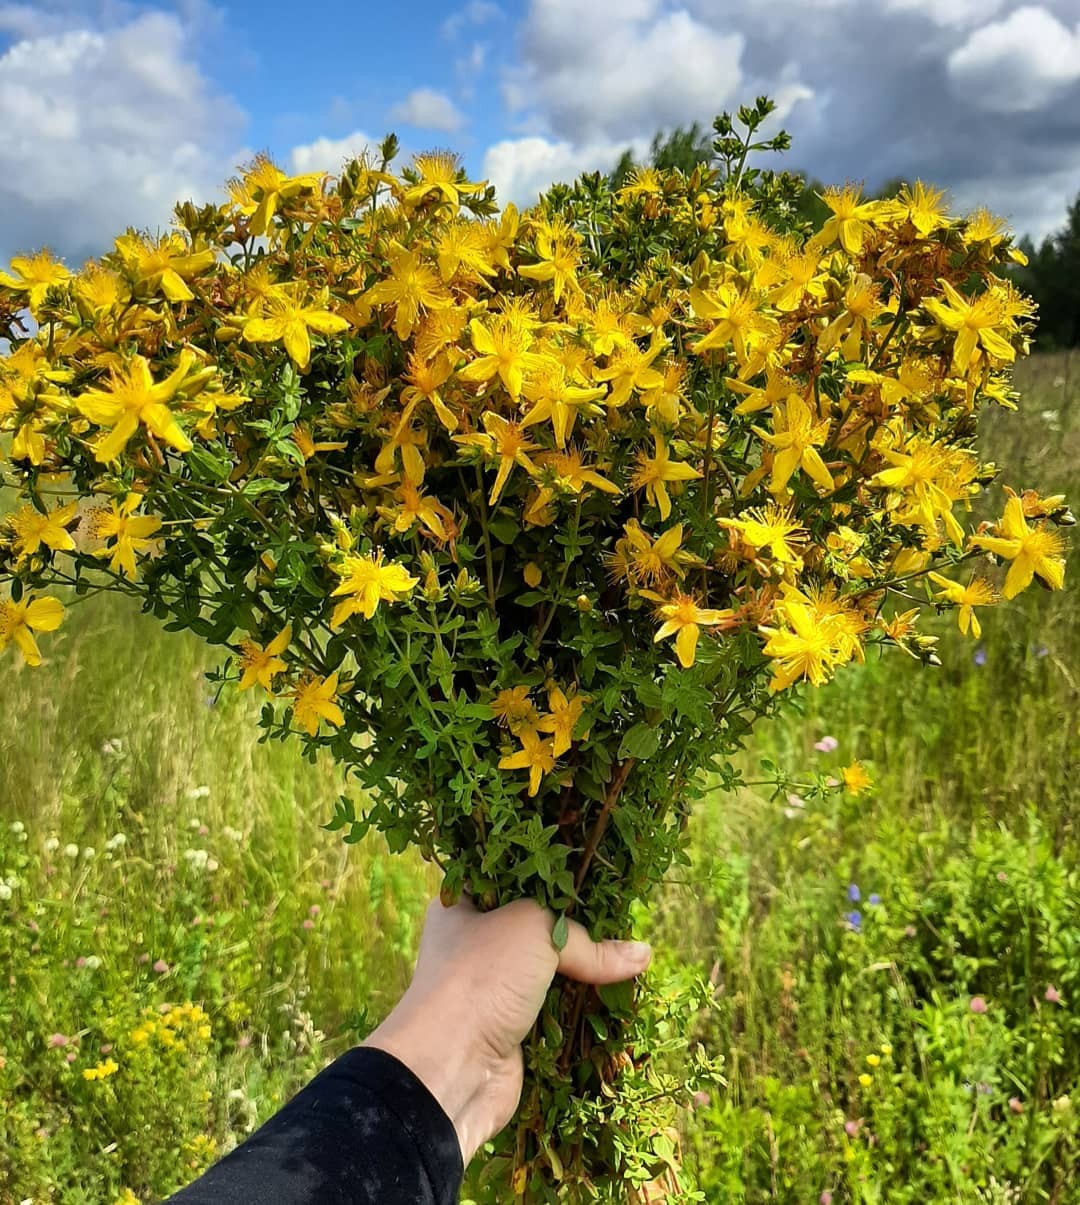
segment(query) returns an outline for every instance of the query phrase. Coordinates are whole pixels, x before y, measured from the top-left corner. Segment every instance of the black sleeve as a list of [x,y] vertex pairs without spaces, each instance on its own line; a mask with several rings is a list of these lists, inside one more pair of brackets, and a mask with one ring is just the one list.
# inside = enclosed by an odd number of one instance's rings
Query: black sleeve
[[329,1065],[263,1126],[195,1182],[168,1199],[176,1205],[399,1205],[450,1205],[457,1200],[463,1174],[462,1154],[453,1124],[425,1085],[395,1057],[374,1048],[354,1048]]

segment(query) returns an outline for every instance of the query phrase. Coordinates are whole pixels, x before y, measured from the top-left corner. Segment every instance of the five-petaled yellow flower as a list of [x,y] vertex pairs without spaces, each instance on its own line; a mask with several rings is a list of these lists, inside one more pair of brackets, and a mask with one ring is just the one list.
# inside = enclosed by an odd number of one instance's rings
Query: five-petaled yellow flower
[[66,527],[77,515],[78,505],[77,501],[43,514],[31,506],[23,506],[7,518],[7,524],[12,532],[14,549],[20,559],[31,556],[37,552],[43,544],[54,551],[73,551],[76,545]]
[[572,692],[569,696],[558,686],[552,686],[549,691],[549,704],[550,712],[541,717],[536,726],[538,731],[553,734],[553,753],[556,758],[570,749],[575,731],[584,711],[585,704],[589,701],[589,697]]
[[71,272],[47,250],[42,250],[35,255],[14,257],[11,262],[12,273],[0,271],[0,285],[26,295],[29,309],[35,316],[49,288],[62,284],[71,278]]
[[294,717],[310,736],[316,736],[321,719],[334,726],[341,727],[345,722],[344,714],[336,701],[338,693],[338,674],[336,670],[324,679],[312,673],[303,675],[290,693],[293,700],[292,708]]
[[969,540],[972,544],[1011,562],[1002,591],[1004,598],[1011,599],[1030,584],[1036,575],[1051,589],[1062,589],[1064,582],[1065,565],[1064,556],[1065,541],[1060,533],[1049,531],[1043,521],[1032,527],[1026,522],[1021,497],[1008,498],[1002,519],[998,525],[1000,536],[972,535]]
[[347,319],[324,308],[323,303],[303,304],[290,293],[277,292],[269,301],[264,315],[248,320],[243,329],[244,338],[250,342],[272,342],[281,341],[290,357],[302,372],[309,367],[311,355],[310,330],[325,335],[339,334],[348,329],[349,323]]
[[41,656],[33,632],[53,632],[59,627],[64,615],[64,607],[58,600],[50,597],[42,597],[31,600],[24,598],[19,603],[12,600],[0,600],[0,652],[10,643],[14,643],[19,649],[27,665],[33,668],[41,664]]
[[537,795],[543,774],[551,772],[554,768],[556,758],[554,742],[550,740],[542,740],[534,730],[523,729],[519,735],[523,748],[516,753],[502,757],[498,764],[500,769],[528,769],[530,774],[529,785],[529,796]]
[[114,542],[103,550],[100,555],[111,557],[110,568],[131,580],[135,579],[137,574],[135,554],[144,551],[152,542],[151,538],[161,529],[161,521],[157,517],[133,514],[142,501],[142,495],[133,492],[128,494],[122,502],[112,501],[110,510],[100,509],[94,512],[91,522],[91,532],[94,537]]
[[281,655],[288,648],[292,634],[291,626],[287,624],[264,648],[250,639],[241,640],[240,653],[241,677],[239,683],[239,690],[246,690],[258,683],[269,693],[272,689],[272,681],[275,676],[285,671],[287,666]]
[[195,359],[189,352],[182,352],[176,368],[162,381],[155,384],[148,359],[137,354],[124,369],[114,371],[109,390],[89,390],[75,399],[76,410],[101,427],[109,429],[109,434],[100,439],[94,449],[97,461],[107,463],[118,458],[140,426],[144,426],[150,437],[156,436],[180,452],[188,452],[194,445],[181,429],[168,405],[190,373]]
[[408,595],[419,579],[409,574],[402,564],[395,562],[383,563],[381,551],[378,555],[347,555],[334,570],[344,579],[332,592],[332,597],[346,596],[335,608],[331,620],[331,628],[338,628],[351,616],[358,613],[368,620],[374,615],[380,601],[394,602]]
[[685,462],[671,460],[667,446],[661,434],[654,433],[654,456],[648,457],[643,450],[638,453],[638,466],[632,478],[633,489],[645,488],[647,501],[658,508],[661,520],[666,520],[671,512],[671,502],[667,487],[668,482],[683,482],[700,478],[701,472]]
[[694,664],[701,626],[714,627],[730,627],[734,612],[729,609],[712,609],[700,607],[692,596],[680,592],[667,601],[649,591],[642,591],[646,596],[654,599],[661,598],[657,611],[663,622],[653,638],[655,643],[674,635],[677,657],[682,667],[688,668]]
[[992,605],[997,597],[992,585],[986,578],[975,577],[966,585],[951,580],[936,572],[930,572],[928,577],[942,588],[937,595],[939,601],[948,602],[958,606],[958,626],[961,633],[966,635],[970,629],[972,636],[977,640],[981,635],[981,625],[974,611],[974,607]]
[[853,796],[857,796],[872,787],[872,778],[864,766],[856,760],[842,770],[842,776],[845,790]]

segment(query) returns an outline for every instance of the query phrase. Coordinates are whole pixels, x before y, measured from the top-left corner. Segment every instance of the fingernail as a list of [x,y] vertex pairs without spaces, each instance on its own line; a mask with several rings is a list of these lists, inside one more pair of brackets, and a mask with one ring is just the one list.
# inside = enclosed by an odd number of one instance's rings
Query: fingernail
[[643,967],[650,961],[652,952],[651,947],[648,943],[637,941],[618,941],[618,945],[627,962],[638,966]]

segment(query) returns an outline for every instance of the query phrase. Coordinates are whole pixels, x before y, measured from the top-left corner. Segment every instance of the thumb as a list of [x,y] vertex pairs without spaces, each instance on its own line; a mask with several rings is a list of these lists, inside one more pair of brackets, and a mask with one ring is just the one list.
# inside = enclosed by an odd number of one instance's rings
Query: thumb
[[643,942],[608,940],[594,943],[581,923],[570,922],[567,942],[559,957],[558,971],[568,978],[593,985],[610,984],[630,979],[644,970],[650,962],[652,953],[650,946]]

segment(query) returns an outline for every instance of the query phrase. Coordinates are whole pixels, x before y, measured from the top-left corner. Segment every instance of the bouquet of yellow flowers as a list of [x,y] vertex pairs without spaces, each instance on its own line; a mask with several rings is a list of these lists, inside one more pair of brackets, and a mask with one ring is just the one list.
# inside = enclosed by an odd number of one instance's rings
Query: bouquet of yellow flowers
[[[745,167],[748,153],[786,140],[755,141],[768,101],[716,120],[716,161],[689,174],[640,168],[617,190],[600,175],[552,188],[531,211],[504,208],[447,153],[422,155],[396,174],[392,138],[377,159],[350,162],[339,177],[288,176],[264,158],[230,184],[223,204],[178,206],[176,229],[159,239],[128,231],[101,260],[73,273],[45,252],[16,259],[0,279],[0,328],[11,344],[0,366],[0,444],[19,503],[0,523],[0,643],[39,663],[37,637],[62,623],[65,597],[102,589],[134,596],[170,630],[188,629],[225,650],[217,681],[260,692],[265,733],[330,751],[364,790],[341,798],[330,824],[354,841],[373,826],[398,850],[412,843],[443,869],[445,899],[467,892],[485,907],[532,894],[556,912],[556,945],[571,914],[599,936],[626,934],[631,903],[647,896],[682,852],[690,806],[705,785],[737,786],[731,753],[801,683],[821,684],[876,643],[934,663],[934,639],[917,631],[920,611],[956,607],[961,629],[979,635],[977,611],[1038,581],[1062,587],[1064,499],[1007,490],[1001,519],[971,531],[964,514],[996,473],[971,450],[981,407],[1014,405],[1008,370],[1027,349],[1033,309],[1002,272],[1018,254],[987,212],[951,217],[936,191],[917,182],[890,200],[865,200],[851,187],[824,192],[830,218],[816,231],[798,217],[799,179]],[[649,1063],[662,1030],[628,990],[555,987],[526,1049],[529,1078],[504,1172],[516,1193],[548,1201],[565,1185],[644,1184],[672,1160],[663,1108],[678,1086]]]

